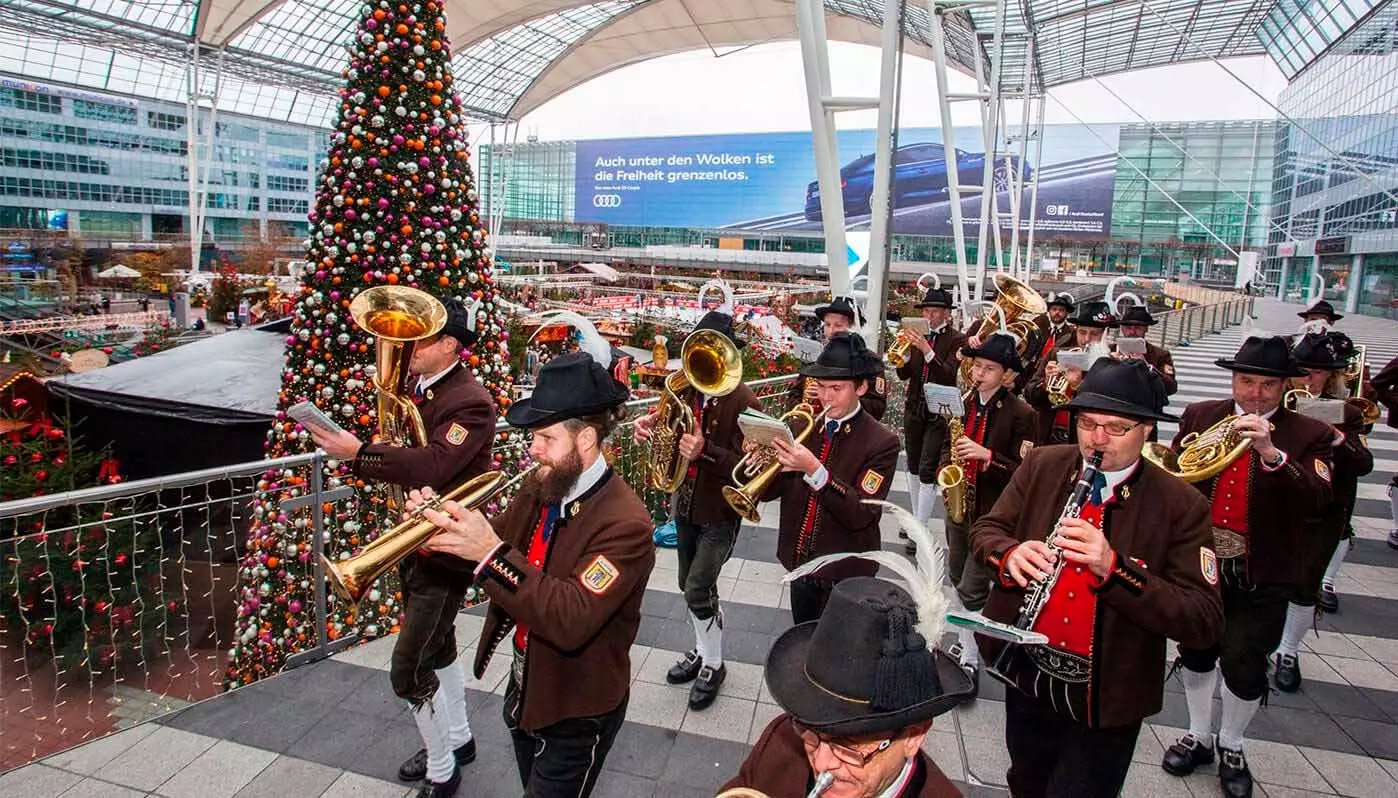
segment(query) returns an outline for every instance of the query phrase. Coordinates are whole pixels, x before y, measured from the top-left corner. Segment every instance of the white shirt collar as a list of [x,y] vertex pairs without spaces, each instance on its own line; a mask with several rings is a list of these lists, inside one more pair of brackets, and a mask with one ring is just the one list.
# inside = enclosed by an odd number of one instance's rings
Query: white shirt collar
[[880,793],[877,798],[896,798],[908,783],[911,778],[915,761],[912,757],[906,760],[904,767],[899,775],[889,787]]
[[431,376],[419,376],[418,389],[424,391],[441,380],[456,367],[459,363],[454,363],[445,369]]
[[[1249,412],[1245,410],[1235,401],[1234,407],[1236,415],[1245,415]],[[1278,408],[1274,408],[1270,411],[1261,415],[1261,418],[1266,419],[1270,419],[1276,412],[1279,407]]]
[[827,415],[827,424],[832,421],[841,424],[854,418],[862,410],[862,403],[856,402],[853,411],[842,417],[838,418],[833,418]]
[[1100,471],[1105,480],[1106,486],[1103,498],[1104,502],[1112,498],[1115,494],[1118,486],[1128,478],[1140,465],[1140,458],[1125,468],[1114,471]]
[[929,330],[928,336],[938,334],[944,330],[949,326],[949,322],[943,322],[942,324],[935,328]]
[[599,454],[595,462],[582,473],[564,498],[562,503],[565,507],[575,501],[596,485],[605,474],[608,469],[608,465],[605,457]]

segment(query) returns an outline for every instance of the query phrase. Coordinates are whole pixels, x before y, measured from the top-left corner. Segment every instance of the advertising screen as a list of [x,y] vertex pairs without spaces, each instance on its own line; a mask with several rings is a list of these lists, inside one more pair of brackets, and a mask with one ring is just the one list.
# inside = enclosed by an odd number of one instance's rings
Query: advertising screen
[[[822,216],[811,135],[803,132],[593,140],[576,142],[575,221],[625,225],[727,228],[738,230],[821,230]],[[1042,158],[1025,165],[1024,218],[1030,201],[1029,176],[1038,175],[1036,228],[1042,234],[1101,238],[1109,232],[1118,142],[1117,125],[1060,125],[1044,127]],[[978,128],[956,128],[956,150],[950,154],[942,144],[940,128],[905,129],[900,133],[892,181],[895,233],[949,235],[952,229],[947,176],[954,168],[963,188],[962,209],[967,233],[977,233],[982,182],[987,168]],[[848,226],[867,230],[874,171],[874,130],[840,131],[841,201]],[[1012,174],[1019,168],[1018,156],[1002,156],[989,166],[1002,215],[1009,215]]]

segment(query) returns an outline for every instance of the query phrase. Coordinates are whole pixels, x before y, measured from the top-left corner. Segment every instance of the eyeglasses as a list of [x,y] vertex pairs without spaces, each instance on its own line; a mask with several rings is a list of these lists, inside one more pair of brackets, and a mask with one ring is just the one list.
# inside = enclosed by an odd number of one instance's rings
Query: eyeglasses
[[1080,415],[1076,420],[1076,425],[1080,433],[1090,434],[1099,428],[1103,430],[1111,437],[1117,438],[1122,437],[1143,424],[1139,423],[1115,422],[1100,423],[1094,422]]
[[828,746],[837,759],[846,764],[861,768],[867,766],[872,759],[892,745],[893,738],[883,740],[877,743],[876,747],[866,752],[847,741],[839,741],[823,736],[792,719],[792,727],[806,746],[812,750],[817,749],[823,744]]

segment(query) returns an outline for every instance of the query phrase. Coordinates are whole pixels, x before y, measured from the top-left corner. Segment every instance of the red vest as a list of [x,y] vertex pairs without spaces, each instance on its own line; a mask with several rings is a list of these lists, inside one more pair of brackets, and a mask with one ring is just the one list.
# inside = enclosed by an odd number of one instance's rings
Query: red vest
[[1253,451],[1249,448],[1243,455],[1235,460],[1217,477],[1212,498],[1211,525],[1243,534],[1248,533],[1249,481]]
[[[551,512],[555,506],[545,504],[541,511],[540,517],[532,536],[527,556],[531,564],[542,570],[546,561],[549,543],[552,538],[550,527],[554,525],[555,518],[551,518]],[[518,650],[523,651],[527,649],[528,637],[528,628],[522,623],[517,623],[514,636],[514,644]]]
[[[972,398],[967,408],[965,420],[965,435],[978,444],[983,445],[988,427],[989,407],[985,408],[985,414],[978,412],[980,410],[978,398]],[[975,486],[977,474],[985,465],[979,461],[972,461],[964,464],[964,473],[967,486]]]
[[[1049,647],[1091,659],[1097,606],[1097,590],[1102,582],[1085,566],[1066,561],[1059,577],[1032,630],[1047,635]],[[1080,518],[1100,528],[1102,521],[1104,505],[1094,505],[1090,501],[1083,506]],[[1115,502],[1115,495],[1107,503]]]

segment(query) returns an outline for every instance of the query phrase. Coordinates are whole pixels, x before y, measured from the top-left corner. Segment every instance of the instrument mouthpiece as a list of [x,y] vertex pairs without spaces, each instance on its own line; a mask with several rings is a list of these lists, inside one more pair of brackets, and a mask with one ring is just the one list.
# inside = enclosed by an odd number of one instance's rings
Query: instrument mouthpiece
[[815,798],[828,789],[833,783],[835,779],[834,773],[829,771],[825,771],[818,774],[812,789],[808,794],[806,798]]

